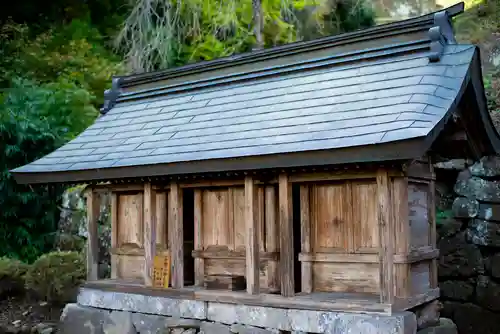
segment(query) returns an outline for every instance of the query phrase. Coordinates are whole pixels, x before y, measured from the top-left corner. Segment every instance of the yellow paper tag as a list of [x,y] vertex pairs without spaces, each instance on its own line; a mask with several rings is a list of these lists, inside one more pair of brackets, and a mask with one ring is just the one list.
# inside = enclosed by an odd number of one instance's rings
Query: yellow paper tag
[[168,251],[161,255],[157,255],[154,257],[153,270],[153,287],[159,287],[168,288],[170,280],[170,254]]

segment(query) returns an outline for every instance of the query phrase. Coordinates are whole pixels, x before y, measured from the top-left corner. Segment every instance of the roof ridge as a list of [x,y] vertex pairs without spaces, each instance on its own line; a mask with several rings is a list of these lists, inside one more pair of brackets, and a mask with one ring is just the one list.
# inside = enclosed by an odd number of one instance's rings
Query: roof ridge
[[121,93],[116,100],[118,102],[124,102],[148,97],[152,97],[182,92],[224,84],[234,83],[234,82],[267,77],[297,72],[335,65],[338,65],[356,61],[374,59],[382,57],[401,55],[429,49],[429,44],[427,40],[420,40],[409,42],[368,49],[352,51],[347,53],[337,54],[322,58],[313,59],[299,63],[293,63],[280,66],[274,66],[262,69],[247,71],[192,81],[186,81],[176,84],[127,93]]
[[208,61],[203,61],[163,70],[138,74],[134,74],[120,77],[123,87],[135,84],[140,81],[144,80],[148,81],[152,79],[158,80],[169,75],[181,75],[185,72],[192,70],[205,70],[217,65],[230,64],[239,61],[252,61],[265,59],[269,56],[282,56],[285,54],[310,51],[312,48],[329,46],[334,43],[346,44],[351,43],[353,39],[360,37],[370,38],[371,39],[386,36],[387,33],[394,32],[409,28],[415,28],[425,26],[429,24],[435,25],[435,14],[445,12],[450,18],[460,14],[464,11],[464,2],[461,2],[447,8],[417,17],[395,22],[379,25],[369,28],[341,34],[319,38],[309,41],[300,41],[287,44],[266,49],[237,54]]
[[[103,114],[112,109],[117,102],[126,101],[208,87],[215,85],[232,83],[238,81],[270,76],[302,70],[361,60],[372,59],[384,56],[409,53],[431,48],[432,53],[429,58],[434,61],[439,60],[446,42],[454,40],[451,26],[447,19],[463,12],[463,3],[459,3],[446,9],[419,17],[393,23],[377,26],[367,29],[305,42],[299,42],[259,51],[222,58],[207,62],[202,62],[162,71],[113,78],[112,89],[105,91],[105,102],[101,110]],[[251,63],[264,61],[311,51],[344,46],[355,43],[371,41],[375,39],[412,33],[422,32],[431,31],[427,39],[419,39],[406,42],[399,42],[377,47],[349,50],[340,53],[303,60],[299,62],[295,60],[288,63],[249,70],[242,69],[238,72],[205,78],[193,78],[189,81],[174,82],[166,86],[149,88],[128,92],[123,92],[122,88],[194,75],[204,72]]]

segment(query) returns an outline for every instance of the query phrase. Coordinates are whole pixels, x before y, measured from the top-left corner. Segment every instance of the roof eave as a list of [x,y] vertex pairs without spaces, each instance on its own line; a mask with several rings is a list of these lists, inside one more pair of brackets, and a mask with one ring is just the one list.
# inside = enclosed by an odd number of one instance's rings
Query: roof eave
[[131,166],[110,168],[68,171],[36,172],[11,171],[16,181],[21,184],[76,183],[97,182],[119,179],[167,177],[195,174],[272,169],[283,168],[293,168],[375,162],[401,161],[421,157],[425,152],[427,148],[425,137],[419,137],[400,141],[328,150],[322,150],[246,157],[219,159],[162,164]]

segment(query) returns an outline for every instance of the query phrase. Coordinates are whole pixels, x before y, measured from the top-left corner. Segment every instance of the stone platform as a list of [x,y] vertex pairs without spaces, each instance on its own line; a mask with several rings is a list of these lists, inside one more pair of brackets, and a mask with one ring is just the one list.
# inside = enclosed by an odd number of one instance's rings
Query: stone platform
[[61,320],[60,333],[65,334],[164,334],[193,334],[197,333],[212,334],[221,334],[240,333],[250,334],[297,333],[362,334],[415,334],[417,326],[415,314],[408,312],[400,312],[387,316],[367,314],[315,311],[256,306],[240,305],[152,296],[137,294],[82,288],[78,297],[77,304],[67,304]]

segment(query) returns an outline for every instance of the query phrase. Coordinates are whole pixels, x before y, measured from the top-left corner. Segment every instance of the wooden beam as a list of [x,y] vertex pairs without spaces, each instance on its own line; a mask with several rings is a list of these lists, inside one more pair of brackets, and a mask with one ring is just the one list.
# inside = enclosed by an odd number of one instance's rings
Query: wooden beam
[[[195,189],[194,192],[194,251],[201,252],[203,251],[203,246],[202,223],[203,219],[202,214],[203,210],[202,193],[202,189]],[[203,257],[195,257],[194,262],[194,271],[195,285],[200,287],[204,285],[204,278],[205,274],[204,272],[205,266]]]
[[[115,192],[111,192],[111,249],[116,249],[118,246],[118,194]],[[111,279],[115,279],[118,278],[118,265],[117,256],[114,254],[110,254],[111,260],[110,267],[111,265]]]
[[[300,211],[301,215],[300,219],[301,223],[301,255],[307,254],[311,252],[311,233],[310,210],[309,185],[304,184],[300,186]],[[310,261],[306,261],[302,258],[301,267],[301,291],[305,293],[312,293],[312,264]]]
[[91,189],[87,193],[87,227],[88,231],[87,244],[87,280],[94,281],[98,279],[98,222],[100,211],[100,204],[99,195]]
[[[133,193],[142,192],[144,188],[144,185],[139,183],[121,184],[114,184],[108,183],[106,184],[101,184],[92,186],[92,189],[96,192],[106,192],[110,191],[119,193],[122,192],[129,192]],[[162,190],[164,191],[168,189],[168,186],[158,185],[152,185],[153,190]]]
[[[123,247],[119,247],[121,248],[110,248],[109,253],[110,251],[110,254],[120,255],[131,256],[138,256],[145,257],[145,250],[141,248]],[[169,251],[165,248],[158,245],[156,245],[155,254],[158,255],[167,255]]]
[[[376,178],[376,172],[368,170],[353,171],[337,170],[339,171],[335,171],[323,172],[305,172],[290,174],[289,177],[289,182],[294,183],[314,182],[346,180],[361,180],[365,179],[367,180]],[[390,176],[401,176],[404,174],[401,172],[393,170],[388,171]]]
[[257,205],[257,191],[252,177],[248,175],[245,179],[245,238],[246,260],[246,276],[247,292],[250,294],[259,294],[260,290],[259,279],[259,250]]
[[373,300],[368,300],[352,298],[343,297],[337,293],[313,293],[308,296],[286,297],[274,294],[269,294],[251,295],[233,291],[220,291],[200,289],[194,291],[194,299],[212,302],[263,307],[269,307],[287,309],[312,310],[316,311],[371,314],[392,315],[391,305],[378,303]]
[[300,253],[299,256],[299,261],[302,261],[302,263],[320,262],[335,263],[371,263],[375,264],[379,263],[379,259],[377,254],[359,254],[325,253]]
[[286,297],[290,297],[294,295],[294,260],[293,237],[293,221],[292,198],[292,186],[286,174],[281,174],[279,177],[279,219],[280,223],[279,227],[280,231],[280,264],[281,286],[281,294]]
[[416,249],[412,250],[409,254],[394,254],[394,263],[399,264],[410,264],[435,259],[439,257],[439,250],[429,246],[427,247],[423,247]]
[[169,228],[168,230],[169,246],[171,257],[172,288],[182,288],[184,284],[184,255],[183,244],[184,240],[183,233],[183,215],[182,190],[176,182],[171,182],[169,198],[170,203],[169,208]]
[[[246,250],[230,250],[226,247],[225,249],[216,250],[212,248],[207,249],[199,251],[193,249],[192,254],[193,258],[212,259],[237,259],[244,260],[246,257]],[[262,265],[267,261],[277,261],[279,258],[279,252],[259,252],[259,259]]]
[[144,240],[144,244],[145,262],[143,275],[145,284],[147,286],[153,286],[153,262],[156,250],[156,194],[150,182],[144,184],[143,206]]
[[402,311],[414,308],[415,307],[429,302],[439,298],[440,296],[440,288],[432,288],[424,293],[410,297],[406,298],[396,298],[393,304],[392,311]]
[[387,171],[383,169],[377,170],[377,176],[378,220],[380,246],[379,249],[380,273],[380,299],[382,303],[392,303],[394,299],[394,279],[393,274],[394,270],[393,265],[394,245],[391,202],[390,192],[389,188],[390,182],[389,176]]
[[88,282],[83,285],[83,288],[115,292],[144,295],[155,297],[161,297],[174,299],[193,300],[251,306],[318,311],[387,315],[392,315],[392,308],[390,304],[382,304],[370,297],[364,298],[358,294],[321,292],[298,296],[289,298],[274,294],[268,294],[252,295],[248,294],[244,291],[234,291],[212,290],[200,289],[189,287],[181,289],[160,289],[145,287],[141,284],[111,280],[102,280],[95,282]]
[[[266,248],[267,252],[279,254],[279,242],[278,237],[279,233],[277,217],[276,194],[276,190],[275,186],[265,186],[265,225],[266,231],[265,235],[266,241]],[[272,260],[268,262],[267,272],[268,278],[268,288],[272,291],[280,291],[280,283],[279,270],[277,260]]]

